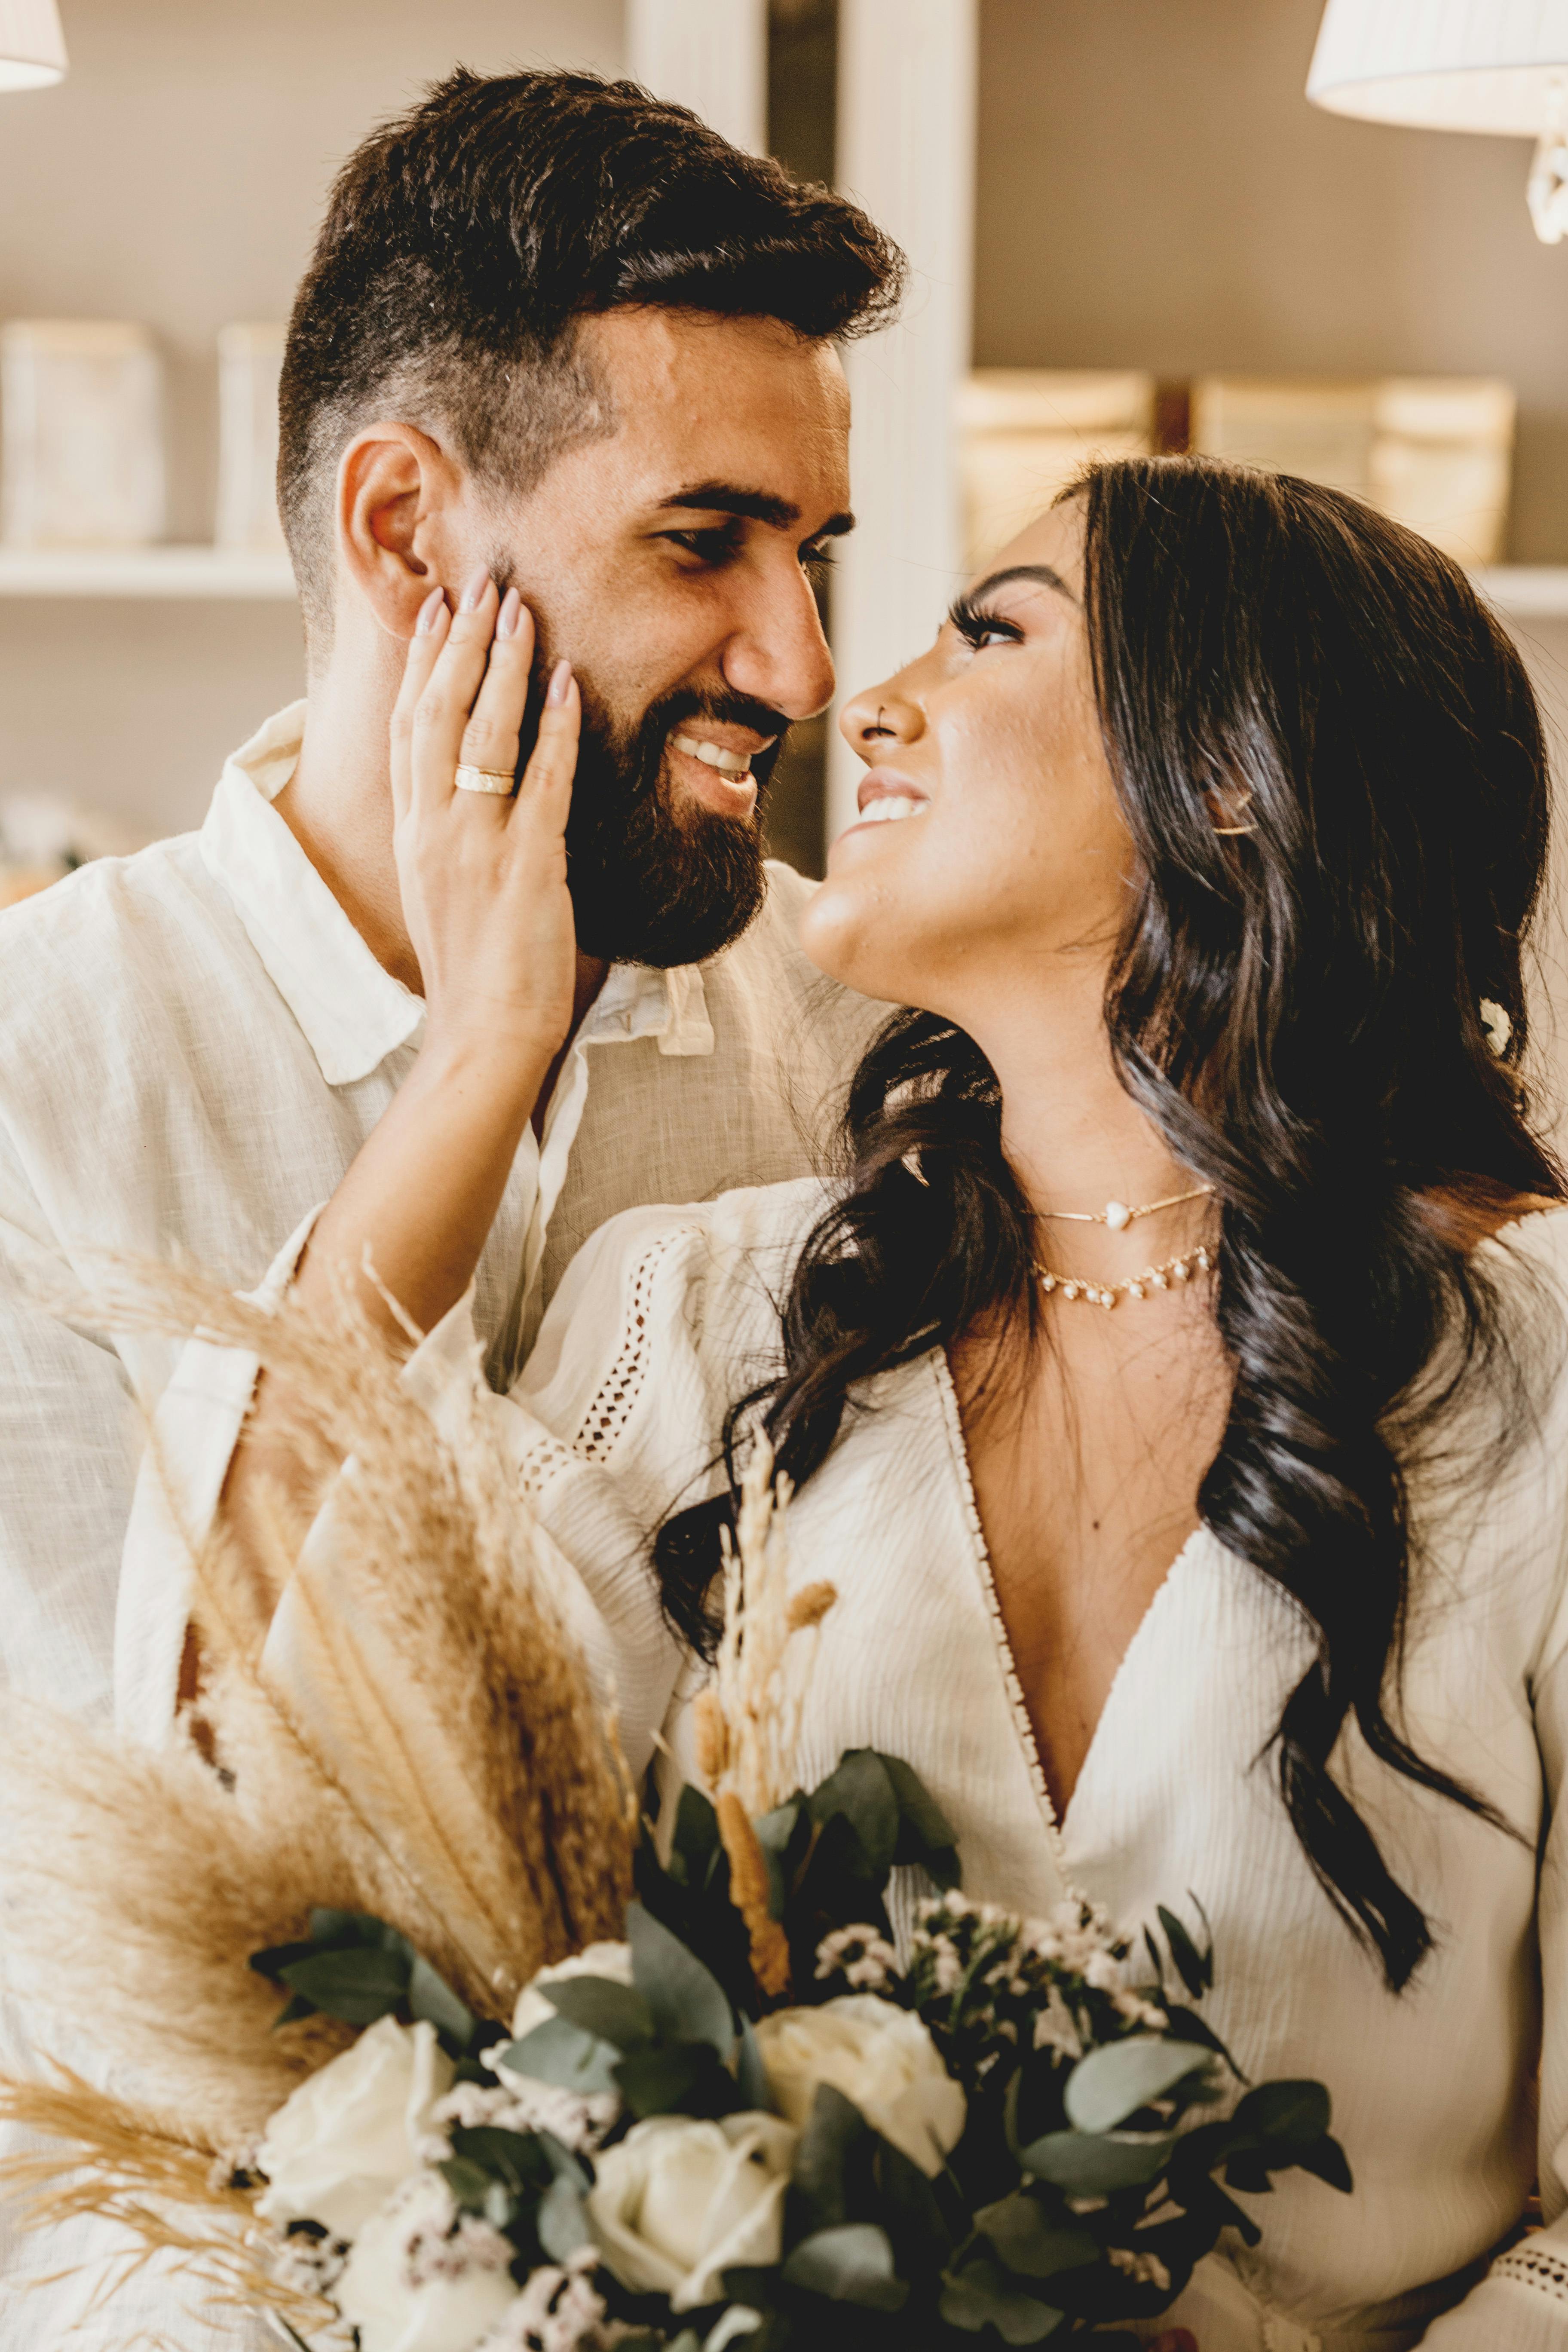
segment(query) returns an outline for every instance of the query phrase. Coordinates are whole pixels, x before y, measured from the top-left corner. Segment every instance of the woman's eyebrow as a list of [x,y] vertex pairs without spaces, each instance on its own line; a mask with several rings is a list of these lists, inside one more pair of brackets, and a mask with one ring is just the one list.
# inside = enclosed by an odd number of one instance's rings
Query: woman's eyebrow
[[969,593],[972,600],[978,600],[1002,585],[1018,580],[1027,580],[1055,589],[1077,608],[1078,600],[1062,576],[1048,564],[1020,564],[992,573]]

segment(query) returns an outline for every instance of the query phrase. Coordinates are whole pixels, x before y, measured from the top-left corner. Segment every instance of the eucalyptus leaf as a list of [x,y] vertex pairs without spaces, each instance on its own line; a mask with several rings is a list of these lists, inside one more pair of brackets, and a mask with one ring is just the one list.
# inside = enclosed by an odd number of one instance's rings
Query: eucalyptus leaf
[[373,1947],[358,1946],[317,1951],[308,1958],[288,1963],[280,1972],[282,1981],[294,1992],[304,1996],[324,2013],[346,2022],[367,2026],[402,2006],[407,1994],[411,1965],[403,1956]]
[[542,2021],[521,2040],[510,2042],[497,2053],[497,2062],[511,2072],[585,2095],[616,2091],[614,2068],[622,2055],[615,2045],[580,2029],[559,2013]]
[[518,2194],[540,2191],[548,2187],[555,2176],[551,2158],[540,2136],[532,2133],[519,2133],[494,2126],[483,2125],[470,2126],[452,2126],[449,2135],[455,2157],[478,2167],[490,2179]]
[[870,2222],[850,2222],[816,2231],[795,2246],[783,2266],[782,2277],[788,2285],[865,2308],[889,2312],[900,2310],[909,2297],[909,2284],[897,2276],[891,2245],[884,2231]]
[[645,2045],[655,2038],[654,2016],[647,2001],[636,1989],[607,1979],[580,1975],[544,1985],[539,1990],[558,2013],[581,2029],[616,2045],[622,2053]]
[[958,2273],[946,2274],[940,2302],[941,2316],[951,2325],[972,2334],[992,2326],[1006,2343],[1017,2345],[1037,2343],[1050,2336],[1062,2323],[1064,2314],[1025,2294],[1005,2278],[994,2263],[983,2258],[967,2262]]
[[1068,2121],[1080,2131],[1095,2133],[1111,2130],[1138,2110],[1168,2093],[1197,2070],[1207,2070],[1209,2060],[1192,2043],[1138,2035],[1095,2049],[1075,2064],[1065,2084],[1064,2102]]
[[640,2119],[655,2115],[676,2114],[710,2119],[737,2111],[742,2102],[735,2082],[709,2042],[684,2042],[646,2046],[625,2054],[615,2066],[615,2081],[631,2114]]
[[865,1856],[868,1874],[879,1888],[883,1886],[892,1867],[899,1839],[900,1818],[899,1800],[884,1759],[871,1749],[847,1751],[834,1772],[811,1793],[807,1801],[813,1821],[824,1825],[837,1814],[843,1814],[854,1827]]
[[1046,2278],[1099,2259],[1097,2240],[1079,2225],[1047,2219],[1035,2198],[1024,2192],[1016,2192],[974,2214],[974,2225],[990,2242],[1009,2271],[1031,2278]]
[[634,1901],[627,1908],[626,1931],[632,1955],[634,1982],[652,2013],[656,2033],[664,2040],[709,2042],[721,2059],[728,2059],[735,2040],[734,2018],[729,1999],[713,1975],[688,1947],[641,1904]]
[[783,1921],[790,1890],[789,1855],[791,1845],[805,1814],[804,1801],[797,1796],[759,1817],[752,1825],[769,1873],[769,1906],[772,1917]]
[[1149,2185],[1164,2171],[1175,2142],[1172,2137],[1117,2137],[1068,2130],[1048,2134],[1030,2144],[1021,2154],[1026,2172],[1076,2195],[1107,2195],[1123,2188]]
[[416,1953],[410,1969],[407,1992],[408,2004],[413,2019],[428,2021],[453,2054],[460,2054],[468,2049],[479,2023],[474,2013],[428,1962]]
[[795,2148],[792,2169],[793,2185],[816,2230],[841,2225],[848,2218],[845,2175],[851,2151],[870,2129],[859,2109],[832,2084],[818,2084],[805,2127]]
[[1181,1919],[1163,1906],[1157,1906],[1157,1915],[1168,1943],[1173,1962],[1191,1998],[1199,2000],[1212,1987],[1214,1977],[1212,1943],[1207,1952],[1200,1952]]
[[455,2155],[439,2162],[437,2168],[458,2206],[473,2211],[482,2211],[489,2193],[493,2184],[492,2176],[481,2166],[467,2158]]
[[315,2003],[299,1993],[294,1993],[273,2020],[269,2031],[274,2032],[319,2013]]
[[900,1808],[900,1824],[895,1863],[921,1864],[936,1885],[944,1891],[959,1885],[961,1876],[956,1832],[913,1769],[904,1759],[883,1755],[879,1759],[886,1769]]
[[1248,2092],[1237,2105],[1233,2120],[1237,2129],[1250,2132],[1275,2147],[1293,2148],[1313,2146],[1328,2132],[1331,2120],[1331,2102],[1327,2089],[1320,2083],[1305,2080],[1284,2080],[1264,2084]]
[[1296,2165],[1323,2179],[1327,2184],[1345,2193],[1351,2193],[1353,2188],[1353,2178],[1343,2148],[1332,2137],[1325,2133],[1320,2140],[1300,2150],[1295,2157]]
[[564,2263],[584,2245],[593,2241],[584,2196],[574,2185],[563,2178],[555,2179],[541,2199],[535,2217],[535,2226],[542,2247],[555,2262]]
[[756,2032],[750,2019],[742,2014],[736,2069],[736,2084],[742,2109],[772,2113],[777,2112]]

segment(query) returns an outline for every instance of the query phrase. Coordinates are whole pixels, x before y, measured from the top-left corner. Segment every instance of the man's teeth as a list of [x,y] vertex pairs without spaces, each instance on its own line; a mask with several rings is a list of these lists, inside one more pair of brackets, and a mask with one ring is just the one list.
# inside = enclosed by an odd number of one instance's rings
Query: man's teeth
[[750,773],[751,752],[735,752],[715,743],[684,735],[678,735],[673,738],[674,748],[728,775],[742,776]]
[[883,794],[874,798],[868,805],[860,820],[864,824],[896,822],[923,812],[929,803],[908,797]]

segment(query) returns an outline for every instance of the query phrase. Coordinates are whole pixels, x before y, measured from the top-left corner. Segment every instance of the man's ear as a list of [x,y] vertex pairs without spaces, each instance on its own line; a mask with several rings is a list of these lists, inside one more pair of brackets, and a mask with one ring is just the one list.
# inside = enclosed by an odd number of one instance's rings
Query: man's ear
[[441,560],[450,540],[462,483],[458,469],[436,441],[415,426],[396,421],[365,427],[348,446],[339,467],[336,517],[339,561],[380,626],[397,639],[412,638],[418,612],[434,584],[447,584]]

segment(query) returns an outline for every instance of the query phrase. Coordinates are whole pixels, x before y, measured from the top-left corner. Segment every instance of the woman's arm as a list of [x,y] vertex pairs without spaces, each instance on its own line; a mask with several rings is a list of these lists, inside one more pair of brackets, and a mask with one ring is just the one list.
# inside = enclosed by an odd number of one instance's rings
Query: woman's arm
[[[329,1306],[347,1290],[393,1348],[409,1347],[408,1326],[430,1328],[462,1297],[476,1269],[526,1125],[572,1026],[578,963],[563,845],[580,719],[577,688],[564,661],[552,674],[534,751],[515,799],[456,789],[458,761],[503,775],[515,768],[531,673],[533,626],[514,589],[501,601],[492,583],[454,616],[441,590],[432,591],[412,643],[391,730],[395,846],[405,921],[419,964],[427,1011],[416,1064],[314,1226],[293,1286],[303,1305]],[[271,1606],[267,1545],[252,1538],[258,1511],[275,1514],[280,1496],[304,1528],[321,1497],[300,1452],[287,1391],[264,1379],[224,1489],[222,1512]]]

